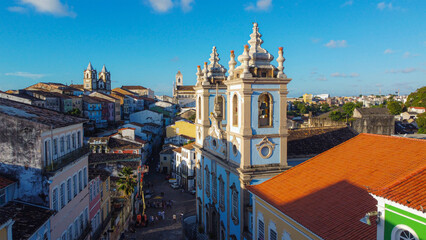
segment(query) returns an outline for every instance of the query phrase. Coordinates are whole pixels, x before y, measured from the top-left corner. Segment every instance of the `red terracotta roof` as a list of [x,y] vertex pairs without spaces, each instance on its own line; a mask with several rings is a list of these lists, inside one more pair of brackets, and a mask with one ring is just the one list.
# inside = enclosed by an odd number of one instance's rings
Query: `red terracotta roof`
[[368,212],[376,210],[377,201],[368,193],[368,189],[376,189],[384,187],[398,179],[426,166],[426,141],[422,140],[369,134],[361,134],[323,153],[260,184],[247,187],[250,191],[317,235],[325,239],[375,239],[377,226],[364,224],[359,221]]
[[372,190],[371,193],[377,196],[382,197],[387,199],[417,210],[422,212],[426,205],[426,167],[409,175],[401,178],[385,187],[381,189],[376,190]]
[[178,148],[172,150],[179,153],[181,153],[182,147],[180,147]]
[[194,146],[192,146],[196,143],[194,142],[187,144],[182,147],[189,150],[190,150],[194,148]]
[[10,185],[11,183],[12,185],[15,181],[5,177],[1,176],[0,177],[0,189],[2,189]]

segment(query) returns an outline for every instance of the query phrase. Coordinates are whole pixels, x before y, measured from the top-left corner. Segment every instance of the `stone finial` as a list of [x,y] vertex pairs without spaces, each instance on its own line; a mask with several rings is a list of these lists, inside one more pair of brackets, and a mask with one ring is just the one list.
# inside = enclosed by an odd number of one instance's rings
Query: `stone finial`
[[234,73],[235,67],[237,63],[235,60],[235,57],[234,50],[231,50],[230,59],[229,64],[228,62],[229,66],[229,73],[228,80],[232,79],[234,77]]
[[278,68],[277,66],[278,71],[277,78],[284,78],[288,77],[284,74],[283,70],[284,70],[283,62],[284,64],[285,58],[283,56],[283,47],[279,47],[279,49],[278,53],[279,57],[276,59],[278,63]]
[[258,24],[257,23],[253,23],[253,31],[249,38],[251,38],[248,42],[250,45],[250,50],[249,52],[251,59],[249,64],[252,66],[252,65],[256,66],[265,65],[270,65],[270,63],[274,58],[269,52],[261,47],[262,43],[263,45],[263,40],[261,39],[262,35],[259,32]]
[[208,74],[209,72],[207,62],[204,62],[204,67],[202,71],[203,77],[202,85],[210,85],[209,81],[208,80]]
[[197,78],[197,83],[201,81],[202,79],[202,74],[201,67],[199,64],[197,67],[197,74],[196,72]]
[[213,46],[212,52],[209,59],[210,63],[208,66],[209,73],[209,77],[211,76],[215,77],[218,76],[225,77],[226,70],[224,66],[219,63],[220,60],[219,55],[215,46]]
[[241,78],[248,77],[252,77],[252,75],[249,70],[249,62],[251,58],[249,54],[249,46],[247,45],[245,45],[243,54],[238,57],[238,61],[240,61],[241,65],[241,66],[243,69],[243,73],[241,74]]

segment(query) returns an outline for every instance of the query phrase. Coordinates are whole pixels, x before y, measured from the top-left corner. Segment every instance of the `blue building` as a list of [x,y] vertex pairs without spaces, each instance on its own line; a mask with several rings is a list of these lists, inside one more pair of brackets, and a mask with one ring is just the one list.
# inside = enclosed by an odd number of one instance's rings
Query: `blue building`
[[242,64],[237,67],[234,51],[231,51],[228,76],[225,75],[227,71],[219,62],[219,58],[215,46],[210,56],[210,64],[204,63],[203,71],[198,65],[197,76],[197,83],[195,87],[196,101],[196,157],[197,220],[204,230],[210,237],[221,240],[228,239],[252,239],[252,206],[251,197],[245,186],[260,183],[280,173],[289,168],[287,161],[287,138],[288,134],[286,113],[287,107],[287,85],[291,80],[283,73],[283,48],[278,49],[277,67],[270,63],[275,58],[266,50],[261,47],[263,41],[259,32],[257,23],[254,23],[252,33],[248,42],[238,60]]

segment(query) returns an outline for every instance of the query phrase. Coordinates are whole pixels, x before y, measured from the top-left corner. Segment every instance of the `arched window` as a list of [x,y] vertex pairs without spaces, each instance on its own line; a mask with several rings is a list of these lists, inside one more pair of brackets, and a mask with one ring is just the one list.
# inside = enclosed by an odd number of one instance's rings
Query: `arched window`
[[233,126],[238,126],[238,100],[237,95],[234,95],[232,101],[232,112],[233,116],[232,123]]
[[197,108],[198,112],[198,119],[201,119],[201,112],[202,108],[201,107],[201,97],[199,97],[198,100],[198,110]]
[[225,120],[226,106],[225,98],[222,96],[220,95],[215,98],[217,98],[217,102],[219,106],[219,109],[222,115],[222,119]]
[[258,119],[259,127],[272,127],[272,115],[273,103],[272,96],[268,93],[263,93],[259,96],[258,103]]

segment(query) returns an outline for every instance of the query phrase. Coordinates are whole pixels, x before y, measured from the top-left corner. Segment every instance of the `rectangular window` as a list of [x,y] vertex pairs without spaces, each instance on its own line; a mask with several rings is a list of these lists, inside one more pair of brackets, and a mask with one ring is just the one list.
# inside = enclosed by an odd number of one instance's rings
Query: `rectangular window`
[[220,181],[219,192],[219,205],[223,207],[225,206],[224,201],[225,203],[225,198],[224,185],[224,181],[222,181],[224,180]]
[[109,191],[109,180],[107,177],[106,181],[105,185],[107,185],[105,187],[106,191]]
[[78,131],[77,136],[77,140],[78,146],[80,149],[81,145],[81,131]]
[[63,153],[64,153],[65,149],[65,144],[63,135],[60,139],[60,152]]
[[75,133],[72,133],[72,148],[75,149],[76,149],[76,137]]
[[66,139],[67,145],[67,151],[70,151],[71,147],[71,136],[69,135],[67,135],[67,141]]
[[81,169],[78,173],[78,180],[79,192],[81,192],[83,188],[82,173]]
[[258,220],[258,240],[264,240],[264,224],[262,220]]
[[206,173],[206,188],[205,190],[207,195],[209,196],[210,194],[210,174],[207,168]]
[[84,211],[84,226],[86,227],[88,224],[88,209],[87,207]]
[[84,229],[84,224],[83,215],[84,213],[83,212],[80,214],[79,221],[81,231],[85,230]]
[[84,167],[83,172],[83,177],[84,185],[84,189],[87,185],[87,167]]
[[77,180],[77,175],[75,175],[77,174],[73,175],[73,187],[74,193],[73,191],[74,194],[74,198],[77,194],[77,183],[78,185]]
[[6,202],[6,193],[5,188],[1,189],[0,190],[0,206],[3,206]]
[[60,204],[61,210],[65,205],[65,183],[62,183],[60,186]]
[[52,195],[52,209],[58,211],[58,190],[56,187],[54,190],[53,188]]
[[45,156],[45,165],[48,166],[50,161],[50,140],[46,140],[48,141],[45,141],[45,152],[44,150]]
[[67,183],[67,202],[70,202],[72,198],[71,187],[72,189],[71,182],[71,178],[68,178]]
[[59,140],[55,139],[53,141],[53,149],[54,151],[53,150],[55,157],[58,153],[58,141]]
[[73,228],[72,224],[71,224],[68,229],[68,240],[72,240],[73,238]]
[[234,219],[238,219],[238,191],[237,193],[234,189],[232,192],[232,218]]
[[277,240],[277,234],[275,230],[271,229],[270,230],[270,240]]
[[217,185],[216,176],[214,172],[212,175],[212,186],[213,184],[212,193],[212,197],[215,202],[217,201]]
[[78,223],[78,219],[75,219],[74,224],[74,238],[78,238],[79,234]]

